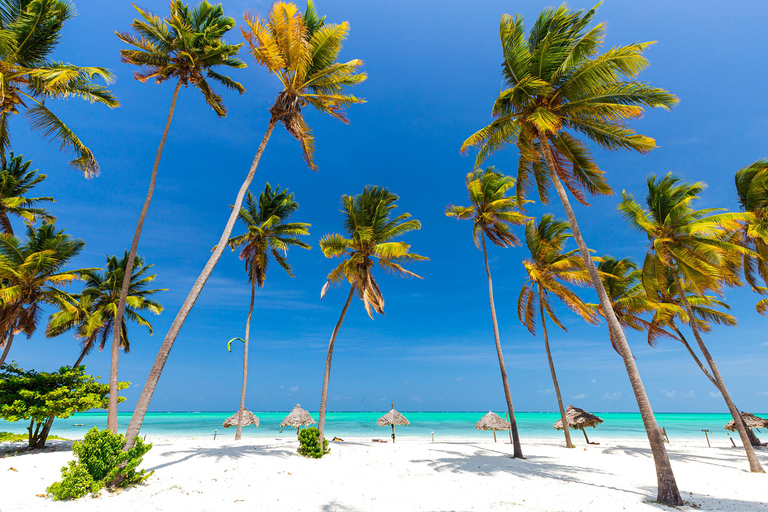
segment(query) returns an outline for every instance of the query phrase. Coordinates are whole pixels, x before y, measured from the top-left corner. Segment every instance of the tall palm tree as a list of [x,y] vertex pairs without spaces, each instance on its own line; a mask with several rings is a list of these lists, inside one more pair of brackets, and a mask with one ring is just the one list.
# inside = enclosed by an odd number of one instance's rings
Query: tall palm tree
[[598,324],[598,315],[584,303],[581,298],[568,288],[566,284],[587,285],[591,282],[577,249],[563,252],[564,245],[572,235],[568,233],[568,221],[555,220],[551,214],[545,214],[537,225],[536,220],[531,220],[526,224],[525,233],[526,244],[532,257],[523,261],[528,277],[522,288],[518,301],[518,318],[528,329],[530,333],[536,335],[536,303],[538,302],[545,347],[549,365],[565,435],[566,448],[575,447],[571,440],[568,423],[550,349],[546,319],[547,315],[559,327],[567,332],[565,327],[556,316],[549,296],[553,296],[589,323]]
[[73,239],[62,230],[57,231],[54,224],[45,224],[36,229],[30,225],[27,226],[27,239],[24,243],[16,236],[0,234],[0,334],[3,338],[5,347],[0,359],[0,366],[4,363],[16,334],[23,333],[30,337],[35,332],[44,304],[59,309],[72,309],[73,298],[59,287],[81,277],[89,269],[71,270],[63,270],[70,260],[80,253],[85,243],[79,239]]
[[294,199],[294,195],[286,189],[280,190],[279,186],[273,190],[268,182],[258,199],[249,191],[245,201],[245,207],[241,208],[239,218],[247,229],[247,233],[230,238],[228,244],[233,250],[242,247],[239,258],[245,261],[245,268],[251,290],[249,308],[245,327],[244,348],[243,379],[235,440],[241,440],[243,412],[245,408],[245,397],[247,381],[250,325],[254,303],[256,285],[263,289],[270,255],[293,278],[291,268],[286,259],[288,249],[293,246],[310,249],[309,245],[302,241],[298,236],[308,236],[311,225],[307,223],[287,222],[291,215],[297,210],[299,205]]
[[[73,367],[79,366],[87,354],[98,344],[98,351],[103,350],[117,323],[117,310],[123,279],[127,266],[129,255],[126,250],[124,256],[119,259],[115,256],[107,256],[106,268],[103,273],[98,269],[84,270],[81,276],[85,282],[83,290],[78,294],[72,294],[73,307],[56,312],[50,317],[46,330],[46,337],[58,336],[69,330],[75,330],[76,336],[82,340],[82,349],[78,358]],[[152,325],[141,313],[148,312],[158,315],[163,311],[163,306],[151,298],[154,294],[167,289],[149,289],[148,285],[155,280],[156,274],[147,275],[153,265],[145,265],[143,259],[137,255],[135,259],[135,266],[130,279],[129,293],[125,313],[119,324],[120,345],[126,354],[130,351],[127,320],[147,328],[150,335],[154,335]]]
[[478,169],[466,175],[466,184],[471,206],[448,206],[445,215],[459,219],[473,220],[473,239],[477,249],[482,249],[488,283],[489,302],[496,348],[501,374],[502,381],[509,417],[514,449],[513,458],[523,458],[522,450],[516,423],[510,390],[501,345],[495,307],[491,274],[487,256],[486,237],[495,245],[505,248],[519,244],[519,240],[512,232],[510,226],[522,225],[530,219],[519,212],[515,200],[507,197],[507,193],[515,187],[515,180],[495,171],[492,166],[484,170]]
[[9,215],[14,215],[28,222],[33,223],[40,218],[43,222],[50,223],[55,222],[56,218],[48,213],[45,209],[37,207],[38,202],[54,202],[53,197],[43,197],[31,198],[25,196],[30,190],[47,178],[45,174],[38,174],[37,170],[30,170],[31,161],[24,161],[22,155],[15,156],[11,151],[10,159],[0,163],[0,214],[0,228],[5,234],[14,235]]
[[0,161],[4,163],[11,144],[9,124],[11,116],[23,109],[33,129],[59,145],[61,150],[69,149],[76,156],[69,164],[89,177],[99,174],[99,166],[93,154],[69,127],[44,105],[46,100],[78,97],[93,103],[99,103],[112,107],[120,106],[118,101],[105,86],[96,84],[95,79],[102,79],[108,86],[113,80],[112,72],[103,67],[83,67],[51,60],[51,55],[55,50],[61,38],[61,31],[66,21],[75,16],[74,5],[64,0],[1,0],[0,5],[0,67],[3,77],[0,87]]
[[[638,203],[631,194],[623,193],[623,198],[618,207],[631,226],[647,236],[649,243],[649,250],[646,256],[643,271],[643,285],[650,292],[661,280],[654,277],[665,268],[670,269],[678,296],[690,319],[696,318],[684,289],[683,281],[701,296],[707,290],[720,291],[723,283],[732,283],[736,277],[730,274],[731,263],[735,256],[740,256],[747,250],[723,238],[728,232],[739,229],[740,223],[748,218],[748,214],[734,213],[716,213],[724,210],[716,208],[694,210],[690,203],[697,199],[704,187],[702,183],[686,183],[669,174],[659,181],[654,174],[647,179],[648,192],[646,199],[647,211]],[[690,325],[698,345],[708,365],[732,416],[743,443],[752,472],[764,472],[755,454],[739,412],[733,403],[717,366],[703,341],[697,322],[691,320]]]
[[[137,35],[115,32],[119,39],[134,48],[120,50],[122,62],[139,66],[142,71],[133,73],[135,78],[144,84],[150,78],[159,84],[169,80],[176,81],[163,133],[156,153],[147,194],[136,225],[116,317],[119,324],[122,320],[125,304],[142,229],[153,195],[159,166],[181,87],[193,86],[201,92],[206,102],[220,118],[225,117],[227,112],[222,99],[211,87],[208,80],[218,83],[227,89],[243,93],[245,89],[241,84],[218,72],[219,68],[245,68],[245,63],[236,57],[243,44],[231,45],[222,40],[223,35],[235,26],[235,19],[224,16],[221,4],[214,6],[205,0],[192,9],[179,0],[173,0],[170,5],[170,16],[163,18],[134,6],[143,19],[135,19],[131,25]],[[108,428],[115,433],[117,428],[116,403],[118,381],[117,364],[120,342],[118,332],[114,332],[112,346],[112,377],[110,381],[110,400],[108,412]]]
[[355,292],[362,301],[367,314],[373,319],[373,312],[384,314],[384,299],[372,272],[376,262],[382,270],[399,277],[420,277],[402,266],[415,261],[425,261],[429,258],[410,252],[410,244],[395,239],[407,233],[421,228],[421,223],[406,213],[392,216],[399,197],[385,188],[367,185],[361,194],[353,196],[344,195],[341,200],[345,234],[328,234],[319,241],[321,249],[326,258],[338,257],[343,260],[329,274],[321,293],[321,300],[330,287],[346,282],[350,285],[349,293],[339,318],[332,333],[328,349],[321,398],[318,425],[320,446],[323,447],[328,388],[333,352],[335,341]]
[[587,146],[573,135],[579,132],[601,147],[609,149],[632,149],[645,153],[656,147],[654,139],[638,134],[627,125],[628,120],[642,115],[646,107],[670,108],[678,99],[662,89],[654,88],[636,80],[637,75],[649,64],[643,53],[650,43],[639,43],[616,47],[599,54],[606,33],[604,22],[588,29],[596,13],[596,7],[588,11],[571,11],[564,6],[542,10],[527,39],[522,17],[503,16],[499,25],[503,56],[502,71],[507,88],[500,93],[493,106],[494,121],[468,138],[462,145],[462,152],[473,146],[479,147],[475,165],[479,166],[494,152],[514,142],[520,153],[517,182],[518,201],[521,206],[534,181],[543,202],[548,203],[550,186],[555,188],[601,304],[606,313],[609,329],[614,332],[644,424],[655,462],[658,486],[657,499],[662,504],[680,506],[682,502],[665,447],[632,354],[582,235],[566,191],[566,187],[578,201],[586,205],[586,194],[610,194],[611,190],[603,173],[595,163]]
[[[763,295],[768,295],[768,159],[761,159],[740,170],[735,175],[736,186],[740,205],[743,211],[753,214],[738,232],[741,239],[741,244],[755,253],[757,257],[747,253],[743,255],[744,278],[753,290]],[[763,316],[768,310],[768,299],[762,299],[757,304],[756,308]]]
[[347,88],[364,81],[367,75],[357,72],[363,61],[354,60],[344,63],[336,62],[342,43],[350,29],[348,23],[325,24],[324,18],[318,18],[312,3],[308,2],[306,12],[302,15],[294,4],[275,2],[268,17],[246,16],[245,20],[250,30],[243,30],[243,34],[250,47],[255,61],[277,76],[283,88],[270,109],[270,121],[245,179],[238,192],[220,240],[177,314],[162,344],[139,399],[126,435],[126,447],[131,447],[139,431],[158,381],[173,344],[185,320],[226,247],[246,192],[253,178],[262,154],[276,124],[281,121],[290,133],[300,141],[308,164],[313,169],[314,138],[302,114],[302,108],[308,104],[318,111],[345,122],[344,107],[364,101],[346,92]]
[[312,3],[308,1],[306,12],[302,15],[295,5],[276,1],[268,17],[246,16],[245,21],[250,30],[243,30],[243,35],[250,46],[253,59],[277,76],[283,88],[269,111],[270,120],[247,175],[237,194],[232,211],[219,241],[176,316],[161,346],[138,401],[126,435],[126,447],[130,447],[138,434],[169,353],[185,321],[223,252],[239,214],[245,193],[250,185],[270,136],[278,122],[282,122],[290,134],[300,140],[308,165],[313,169],[314,139],[301,111],[308,103],[318,111],[345,122],[344,107],[364,101],[344,91],[348,88],[365,80],[366,75],[357,71],[363,61],[336,62],[341,46],[349,31],[349,23],[325,25],[324,18],[318,18]]

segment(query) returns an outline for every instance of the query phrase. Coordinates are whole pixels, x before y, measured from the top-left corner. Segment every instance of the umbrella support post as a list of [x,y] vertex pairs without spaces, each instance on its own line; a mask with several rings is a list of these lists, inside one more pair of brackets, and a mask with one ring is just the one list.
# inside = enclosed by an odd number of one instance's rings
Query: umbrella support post
[[586,440],[587,444],[591,444],[586,433],[585,429],[581,428],[583,429],[581,429],[583,433]]
[[[511,431],[511,425],[508,431],[511,445],[513,442]],[[509,423],[509,419],[508,414],[505,410],[505,418],[508,423]]]
[[300,427],[297,427],[297,438],[299,437],[300,429]]
[[393,423],[392,428],[392,433],[391,438],[392,436],[393,445],[395,442],[395,426]]
[[708,430],[704,429],[701,431],[705,433],[705,436],[709,447],[711,448],[711,445],[708,436],[708,432],[711,432]]
[[492,429],[493,433],[494,441],[496,444],[497,440],[495,430],[496,429]]

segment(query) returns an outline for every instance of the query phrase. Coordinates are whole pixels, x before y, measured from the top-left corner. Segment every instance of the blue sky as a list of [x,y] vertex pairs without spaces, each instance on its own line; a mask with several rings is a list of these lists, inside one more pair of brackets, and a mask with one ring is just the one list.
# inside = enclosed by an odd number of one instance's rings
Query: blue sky
[[[461,141],[490,120],[490,108],[500,86],[499,18],[503,13],[523,14],[529,27],[547,2],[479,1],[368,2],[319,0],[318,7],[331,23],[349,19],[352,28],[341,59],[363,58],[369,79],[354,90],[369,103],[351,108],[349,127],[309,111],[307,117],[317,137],[317,174],[304,166],[298,144],[278,126],[264,155],[252,188],[256,194],[266,181],[291,189],[301,206],[293,219],[312,223],[312,250],[289,253],[296,277],[292,280],[273,265],[255,300],[247,407],[253,410],[288,410],[296,403],[317,410],[328,340],[347,294],[343,289],[332,290],[321,303],[319,293],[334,262],[323,257],[316,244],[321,235],[341,230],[340,195],[360,193],[366,184],[383,185],[400,195],[400,208],[423,222],[423,229],[404,238],[430,260],[412,267],[424,280],[378,276],[386,301],[386,316],[370,321],[358,300],[353,303],[336,343],[329,393],[329,410],[386,410],[391,401],[401,410],[504,410],[504,401],[492,333],[482,255],[471,242],[470,224],[445,218],[445,205],[467,203],[464,178],[475,159],[458,154]],[[733,173],[768,153],[765,134],[768,129],[764,26],[768,5],[762,2],[669,1],[623,2],[609,0],[596,16],[608,25],[607,47],[638,41],[659,41],[646,52],[652,66],[640,78],[677,94],[681,103],[672,112],[652,111],[632,126],[657,140],[660,148],[647,155],[594,151],[617,195],[594,199],[592,207],[575,207],[587,242],[597,253],[642,259],[646,242],[626,225],[615,208],[623,189],[642,197],[647,174],[674,172],[709,183],[700,205],[736,209]],[[67,24],[56,57],[73,63],[108,67],[118,75],[113,89],[123,105],[115,110],[74,101],[49,104],[94,151],[103,169],[100,177],[87,181],[67,167],[68,157],[29,131],[21,118],[12,122],[13,148],[50,177],[36,192],[58,199],[51,209],[67,232],[86,241],[78,267],[104,266],[104,255],[121,253],[130,242],[174,86],[142,84],[132,78],[133,68],[119,62],[120,42],[112,32],[126,30],[136,14],[128,1],[78,0],[78,16]],[[220,121],[193,89],[182,90],[159,172],[158,186],[138,252],[156,269],[166,313],[154,319],[155,337],[133,326],[131,354],[121,357],[120,379],[132,381],[120,410],[131,411],[168,326],[219,237],[234,197],[265,129],[279,82],[242,54],[250,67],[230,74],[248,88],[244,95],[223,94],[231,114]],[[243,363],[239,345],[229,354],[226,341],[243,333],[249,293],[241,260],[226,252],[189,317],[173,349],[151,405],[151,410],[236,410]],[[550,328],[553,353],[565,402],[596,411],[637,411],[621,358],[609,346],[606,326],[590,327],[563,310],[570,333]],[[515,305],[524,277],[525,248],[490,249],[502,343],[517,411],[553,411],[556,404],[541,337],[532,337],[517,319]],[[757,297],[745,288],[726,292],[740,326],[716,329],[705,337],[737,405],[745,411],[768,411],[768,321],[753,310]],[[663,340],[656,349],[647,346],[642,333],[627,333],[655,411],[726,412],[725,404],[679,343]],[[27,368],[50,369],[76,361],[80,345],[70,334],[45,340],[42,323],[38,334],[15,342],[10,358]],[[267,12],[269,2],[228,0],[223,7],[239,23],[226,40],[239,43],[243,11]],[[86,358],[88,372],[108,378],[110,354],[94,352]],[[516,168],[517,150],[510,148],[487,161],[510,175]],[[564,216],[560,204],[532,205],[531,213]],[[168,1],[144,0],[141,5],[164,16]],[[594,302],[594,292],[581,290],[582,297]],[[593,4],[570,2],[572,9]]]

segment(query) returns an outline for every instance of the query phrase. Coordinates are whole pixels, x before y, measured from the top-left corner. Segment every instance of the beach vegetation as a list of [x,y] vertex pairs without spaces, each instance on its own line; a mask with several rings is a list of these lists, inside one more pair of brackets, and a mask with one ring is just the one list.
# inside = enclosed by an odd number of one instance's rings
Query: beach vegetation
[[[742,210],[751,214],[736,233],[738,243],[751,251],[742,253],[742,260],[743,273],[745,280],[752,290],[762,295],[768,295],[768,159],[761,159],[738,171],[735,176],[735,180],[739,203]],[[764,316],[768,309],[768,298],[760,300],[756,306],[757,311]]]
[[686,311],[691,329],[719,390],[733,418],[746,452],[751,472],[764,472],[752,446],[739,412],[732,400],[717,366],[703,340],[695,314],[685,292],[686,286],[700,296],[709,291],[720,293],[723,286],[740,284],[734,269],[741,255],[750,251],[731,240],[729,234],[740,229],[743,222],[750,217],[747,213],[727,212],[720,208],[693,209],[692,203],[697,200],[704,189],[704,184],[700,182],[692,183],[685,182],[680,178],[668,174],[660,179],[655,174],[647,178],[646,208],[636,201],[633,195],[625,192],[618,207],[631,227],[645,235],[649,243],[643,267],[642,280],[647,293],[653,294],[655,288],[665,282],[667,268],[671,275],[679,301]]
[[472,236],[475,246],[483,252],[485,268],[488,284],[488,289],[491,317],[496,349],[507,407],[514,448],[514,458],[523,458],[523,454],[515,417],[507,373],[502,351],[494,298],[492,279],[487,253],[486,238],[499,247],[505,248],[520,245],[519,238],[512,232],[511,227],[525,224],[530,218],[519,211],[516,200],[506,195],[515,187],[515,180],[496,171],[492,166],[484,170],[478,169],[466,175],[466,187],[469,194],[470,206],[449,206],[446,210],[446,215],[460,220],[471,220],[473,224]]
[[233,249],[241,248],[239,258],[245,262],[245,269],[250,287],[250,303],[245,326],[243,376],[236,434],[235,440],[241,439],[243,414],[245,407],[245,398],[247,381],[250,328],[255,296],[255,286],[264,287],[270,255],[289,276],[293,277],[292,269],[287,260],[287,250],[294,246],[306,249],[312,248],[298,237],[308,236],[311,224],[287,221],[300,205],[294,200],[294,195],[286,189],[281,190],[279,184],[274,190],[268,182],[264,189],[257,198],[249,191],[238,218],[246,227],[247,233],[233,237],[227,243]]
[[[180,90],[192,86],[201,92],[206,102],[220,118],[225,117],[227,113],[222,97],[212,89],[209,80],[227,89],[241,94],[246,90],[242,85],[221,72],[220,68],[229,69],[245,68],[246,64],[236,56],[243,44],[230,45],[221,38],[235,26],[235,19],[224,16],[221,4],[215,6],[204,0],[191,10],[186,3],[175,0],[170,3],[170,15],[164,18],[135,6],[141,18],[135,19],[131,25],[136,33],[116,32],[117,37],[132,48],[120,50],[121,62],[138,66],[141,70],[134,73],[134,78],[143,83],[151,78],[157,85],[170,80],[176,82],[163,132],[156,154],[150,178],[149,187],[134,232],[118,303],[115,323],[122,325],[131,286],[130,279],[132,275],[142,230],[154,192],[160,162],[170,128]],[[118,331],[114,331],[112,337],[112,373],[117,376],[119,349],[122,344]],[[108,428],[116,434],[117,428],[116,404],[111,403],[108,414]],[[110,383],[114,387],[115,378]]]
[[4,234],[14,235],[9,216],[14,216],[22,219],[26,222],[34,224],[38,219],[46,223],[56,222],[56,218],[43,208],[38,207],[38,203],[54,202],[53,197],[27,197],[28,192],[47,178],[45,174],[39,174],[36,169],[30,171],[31,161],[24,161],[22,155],[15,155],[11,151],[10,158],[0,163],[0,228]]
[[[94,409],[107,409],[109,385],[97,382],[97,377],[85,374],[85,367],[72,368],[65,366],[54,372],[40,372],[33,370],[24,370],[14,363],[0,367],[0,417],[7,421],[29,421],[28,432],[28,443],[30,448],[43,448],[49,435],[51,417],[67,418],[77,412],[84,412]],[[121,382],[118,389],[128,388],[129,382]],[[121,397],[117,400],[121,403],[125,399]]]
[[299,446],[298,451],[301,456],[312,458],[320,458],[324,455],[330,453],[330,449],[328,448],[329,442],[324,438],[322,451],[320,447],[319,436],[319,430],[315,427],[308,427],[300,430],[298,437],[299,441]]
[[542,332],[551,375],[565,434],[566,447],[575,447],[571,441],[568,422],[550,348],[546,317],[563,330],[568,330],[556,315],[550,297],[557,299],[588,323],[595,324],[599,322],[597,314],[583,302],[579,296],[568,288],[569,284],[580,286],[589,286],[590,279],[578,250],[564,251],[564,245],[572,236],[568,231],[568,222],[555,219],[551,214],[545,214],[538,223],[533,219],[525,225],[525,238],[531,257],[523,261],[528,277],[521,290],[517,306],[518,318],[532,334],[536,335],[536,307],[537,303]]
[[84,439],[73,443],[72,450],[76,460],[70,462],[61,469],[62,481],[51,484],[45,491],[56,500],[67,500],[80,498],[88,494],[96,493],[112,481],[119,470],[124,476],[120,486],[124,488],[139,484],[152,475],[154,471],[136,470],[143,460],[143,456],[152,448],[152,444],[146,444],[138,437],[130,450],[123,451],[125,440],[123,435],[111,433],[108,429],[100,430],[95,427],[86,433]]
[[226,247],[246,193],[253,179],[261,157],[276,125],[281,122],[288,132],[300,142],[306,164],[314,170],[314,137],[304,117],[303,109],[310,105],[318,112],[348,124],[345,108],[365,101],[347,92],[349,88],[364,81],[367,75],[359,71],[363,61],[356,59],[338,63],[338,57],[349,30],[349,23],[331,24],[325,22],[325,17],[319,17],[312,2],[308,1],[305,12],[301,13],[293,3],[277,2],[273,4],[268,15],[245,15],[246,27],[242,32],[256,63],[278,78],[282,88],[269,111],[270,115],[266,130],[246,176],[232,205],[232,210],[218,243],[177,314],[162,344],[139,399],[127,431],[127,447],[138,433],[168,356],[183,324]]
[[318,426],[320,443],[324,441],[324,431],[330,373],[335,341],[353,297],[356,292],[369,316],[373,320],[373,312],[384,315],[384,298],[373,273],[376,262],[381,270],[397,277],[420,277],[403,266],[418,261],[427,261],[427,257],[410,252],[411,245],[396,239],[410,232],[421,229],[421,223],[408,213],[394,214],[399,197],[386,188],[370,185],[365,187],[362,193],[354,196],[344,195],[341,200],[344,234],[326,234],[320,241],[320,247],[325,257],[343,260],[327,275],[327,281],[321,291],[321,300],[330,288],[347,282],[350,287],[348,295],[330,339],[327,355],[321,396]]
[[578,224],[568,196],[568,191],[579,203],[588,204],[588,195],[610,195],[612,191],[603,172],[596,163],[587,145],[579,139],[579,135],[608,150],[630,150],[647,153],[656,147],[655,139],[636,133],[627,122],[642,116],[647,108],[669,109],[679,100],[664,89],[652,87],[636,78],[650,63],[643,53],[652,43],[642,42],[614,47],[600,54],[606,31],[606,23],[599,23],[590,28],[599,6],[583,11],[570,11],[564,3],[560,7],[543,9],[526,36],[523,16],[503,15],[500,22],[500,37],[503,56],[502,67],[503,87],[492,106],[493,121],[467,138],[461,146],[463,153],[474,146],[478,151],[474,166],[478,167],[493,153],[512,144],[518,148],[517,201],[522,208],[528,191],[535,185],[542,203],[548,203],[553,186],[564,209],[572,232],[606,317],[609,329],[614,334],[647,431],[656,468],[658,488],[657,499],[665,505],[681,505],[682,501],[663,441],[634,359],[621,326],[613,310]]
[[[71,129],[45,105],[47,100],[76,98],[113,107],[119,106],[119,102],[105,86],[113,82],[114,76],[108,69],[101,67],[84,67],[50,59],[58,46],[65,23],[76,15],[73,3],[63,0],[18,0],[0,2],[0,63],[3,79],[0,88],[0,161],[5,162],[7,154],[11,147],[11,132],[9,124],[12,117],[23,110],[31,128],[59,146],[60,150],[68,150],[76,156],[69,164],[89,178],[99,173],[99,166],[92,152]],[[97,81],[105,82],[101,86]]]
[[4,344],[4,349],[0,359],[0,366],[5,362],[16,334],[22,333],[30,337],[36,331],[43,307],[47,306],[64,310],[72,308],[73,298],[59,287],[81,278],[86,269],[72,270],[63,270],[69,261],[79,254],[85,245],[82,240],[72,238],[62,230],[57,230],[54,224],[44,224],[38,228],[28,225],[26,231],[27,239],[23,241],[15,236],[6,234],[0,235],[0,330]]

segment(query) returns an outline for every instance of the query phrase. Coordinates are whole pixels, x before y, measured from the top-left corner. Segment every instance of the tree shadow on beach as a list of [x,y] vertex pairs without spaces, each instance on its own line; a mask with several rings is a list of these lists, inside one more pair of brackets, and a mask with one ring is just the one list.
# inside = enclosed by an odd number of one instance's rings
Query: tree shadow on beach
[[322,512],[355,512],[360,509],[353,508],[342,504],[337,501],[339,500],[334,500],[322,506],[318,509]]
[[[746,510],[756,511],[763,510],[768,511],[768,501],[755,501],[724,498],[708,495],[701,495],[684,491],[681,490],[681,495],[686,505],[687,506],[697,510],[722,512],[729,511],[738,512]],[[669,511],[673,509],[650,500],[645,503],[661,511]],[[656,492],[656,488],[646,487],[642,487],[651,494]]]
[[172,450],[159,455],[164,458],[179,457],[179,458],[147,468],[149,470],[158,470],[184,462],[195,458],[214,459],[218,462],[224,460],[233,461],[240,460],[257,456],[266,456],[284,458],[297,454],[295,450],[282,444],[266,445],[245,445],[231,446],[200,447],[181,450]]
[[[707,448],[708,455],[699,452],[687,451],[684,446],[679,447],[669,446],[667,450],[671,461],[673,462],[687,462],[705,464],[709,466],[717,466],[729,469],[742,469],[747,472],[747,463],[745,454],[743,448],[721,447],[717,447]],[[616,446],[604,448],[603,453],[609,455],[626,455],[636,457],[652,458],[650,447],[637,447]],[[758,456],[761,460],[761,464],[768,464],[768,453],[764,453],[758,452]]]

